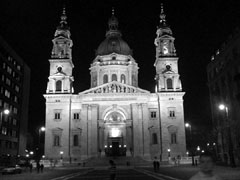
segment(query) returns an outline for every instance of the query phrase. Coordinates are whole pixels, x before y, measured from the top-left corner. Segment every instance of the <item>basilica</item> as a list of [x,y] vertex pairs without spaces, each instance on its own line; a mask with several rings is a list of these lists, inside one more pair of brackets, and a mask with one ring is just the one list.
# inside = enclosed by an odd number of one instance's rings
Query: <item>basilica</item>
[[91,78],[91,87],[85,91],[75,93],[73,84],[74,80],[72,73],[74,66],[74,59],[72,59],[72,49],[73,43],[70,36],[70,29],[67,23],[67,16],[64,8],[62,13],[60,23],[55,32],[53,40],[53,47],[49,61],[50,65],[48,81],[46,93],[44,97],[46,101],[46,107],[45,156],[50,159],[57,159],[61,158],[63,161],[78,162],[92,158],[119,156],[134,158],[139,157],[143,159],[150,159],[156,156],[163,161],[167,160],[171,157],[179,156],[185,156],[186,152],[186,144],[184,122],[183,92],[178,69],[178,58],[175,50],[173,33],[166,21],[166,16],[161,6],[160,21],[156,33],[156,38],[152,40],[156,47],[155,62],[152,63],[156,70],[155,78],[155,93],[139,88],[138,83],[138,65],[133,56],[132,51],[128,44],[123,39],[119,27],[118,21],[113,10],[108,22],[108,29],[96,51],[95,57],[89,67]]

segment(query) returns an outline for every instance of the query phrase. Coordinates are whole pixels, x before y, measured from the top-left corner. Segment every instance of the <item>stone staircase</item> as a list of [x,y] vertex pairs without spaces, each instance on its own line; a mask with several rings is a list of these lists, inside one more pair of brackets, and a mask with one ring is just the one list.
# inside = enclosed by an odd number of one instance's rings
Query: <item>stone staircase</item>
[[[97,157],[99,158],[91,158],[85,161],[85,166],[88,167],[100,167],[109,166],[109,161],[110,159],[114,161],[117,166],[135,166],[133,167],[142,166],[151,166],[153,165],[151,160],[145,160],[140,157],[99,157],[101,158]],[[161,165],[166,165],[169,163],[167,162],[161,162]]]

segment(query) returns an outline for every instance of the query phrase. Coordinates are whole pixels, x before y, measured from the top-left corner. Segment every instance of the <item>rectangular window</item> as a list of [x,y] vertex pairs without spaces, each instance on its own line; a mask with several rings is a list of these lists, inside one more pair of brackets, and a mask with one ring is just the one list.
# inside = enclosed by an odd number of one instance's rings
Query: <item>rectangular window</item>
[[174,107],[169,107],[168,110],[168,114],[170,118],[175,118],[176,116],[176,108]]
[[6,127],[2,127],[2,129],[1,134],[6,135],[7,135],[7,128]]
[[56,119],[60,119],[61,117],[60,116],[60,112],[55,112],[55,114],[54,118]]
[[177,137],[176,133],[172,133],[171,136],[171,144],[176,144],[177,142]]
[[156,111],[151,111],[150,114],[151,112],[150,116],[151,114],[151,119],[156,119]]
[[19,86],[17,84],[15,87],[15,91],[18,92],[19,92]]
[[17,125],[17,120],[14,118],[12,121],[13,126],[14,125]]
[[16,137],[16,131],[14,130],[12,130],[12,137]]
[[158,144],[157,138],[158,140],[157,135],[157,133],[153,133],[152,136],[152,144]]
[[18,113],[18,110],[15,106],[13,109],[13,113],[16,114]]
[[73,138],[73,146],[78,146],[79,144],[79,140],[78,135],[74,135]]
[[78,113],[74,113],[73,115],[73,119],[76,120],[80,119],[80,114]]
[[58,135],[54,135],[54,139],[53,146],[60,146],[60,136]]

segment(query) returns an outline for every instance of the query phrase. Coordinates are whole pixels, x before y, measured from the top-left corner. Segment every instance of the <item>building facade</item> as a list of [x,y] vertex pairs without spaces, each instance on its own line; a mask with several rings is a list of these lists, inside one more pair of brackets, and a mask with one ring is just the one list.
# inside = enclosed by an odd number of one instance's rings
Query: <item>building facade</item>
[[90,66],[91,82],[91,88],[73,95],[73,84],[74,79],[72,73],[74,67],[72,57],[71,48],[73,44],[70,38],[70,32],[66,21],[67,17],[64,9],[61,19],[60,25],[58,26],[54,36],[52,53],[50,61],[50,71],[46,94],[44,96],[46,100],[46,120],[45,143],[45,157],[50,158],[57,159],[61,158],[65,161],[78,161],[94,157],[113,156],[121,156],[140,157],[147,159],[157,156],[166,161],[171,156],[184,156],[186,152],[183,100],[184,93],[182,89],[178,71],[178,58],[176,54],[172,32],[166,22],[165,15],[162,7],[160,18],[160,24],[156,32],[157,36],[154,42],[156,49],[156,59],[154,65],[156,69],[156,92],[152,93],[138,87],[138,65],[136,61],[133,57],[132,51],[126,42],[122,39],[122,35],[118,28],[118,21],[113,12],[111,17],[108,22],[109,29],[106,33],[105,38],[97,48],[95,58]]
[[[218,158],[227,163],[232,165],[240,163],[240,135],[239,131],[240,125],[240,115],[239,111],[240,105],[240,53],[240,35],[239,30],[236,30],[234,34],[228,38],[228,39],[216,53],[212,58],[211,62],[208,64],[207,69],[209,90],[212,114],[213,130],[217,144],[216,150],[217,152]],[[218,105],[222,105],[222,112]]]
[[[26,140],[28,120],[28,105],[29,101],[30,79],[30,69],[25,63],[14,51],[6,42],[1,36],[0,38],[0,78],[1,76],[0,85],[0,135],[0,162],[4,163],[8,163],[11,159],[15,159],[19,155],[25,155],[26,144],[27,140]],[[4,110],[8,109],[10,111],[8,115],[4,114]]]

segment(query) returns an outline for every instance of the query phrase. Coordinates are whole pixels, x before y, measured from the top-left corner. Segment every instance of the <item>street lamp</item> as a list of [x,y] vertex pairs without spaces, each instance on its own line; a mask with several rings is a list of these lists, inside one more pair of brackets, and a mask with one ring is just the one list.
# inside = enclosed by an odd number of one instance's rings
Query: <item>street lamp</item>
[[228,107],[224,104],[220,104],[219,107],[220,110],[224,110],[225,112],[227,125],[228,141],[229,141],[228,144],[229,158],[230,156],[230,163],[231,167],[236,167],[234,156],[233,149],[233,147],[231,133],[229,118],[229,111]]
[[171,149],[169,148],[167,149],[168,153],[168,157],[170,158],[171,154],[170,156]]
[[60,150],[61,160],[63,159],[63,153],[65,152],[61,151]]
[[192,142],[192,133],[191,124],[189,123],[185,123],[185,127],[188,128],[189,128],[189,138],[186,138],[190,140],[187,141],[187,147],[190,149],[192,158],[192,164],[194,167],[194,154],[193,150],[190,146]]

